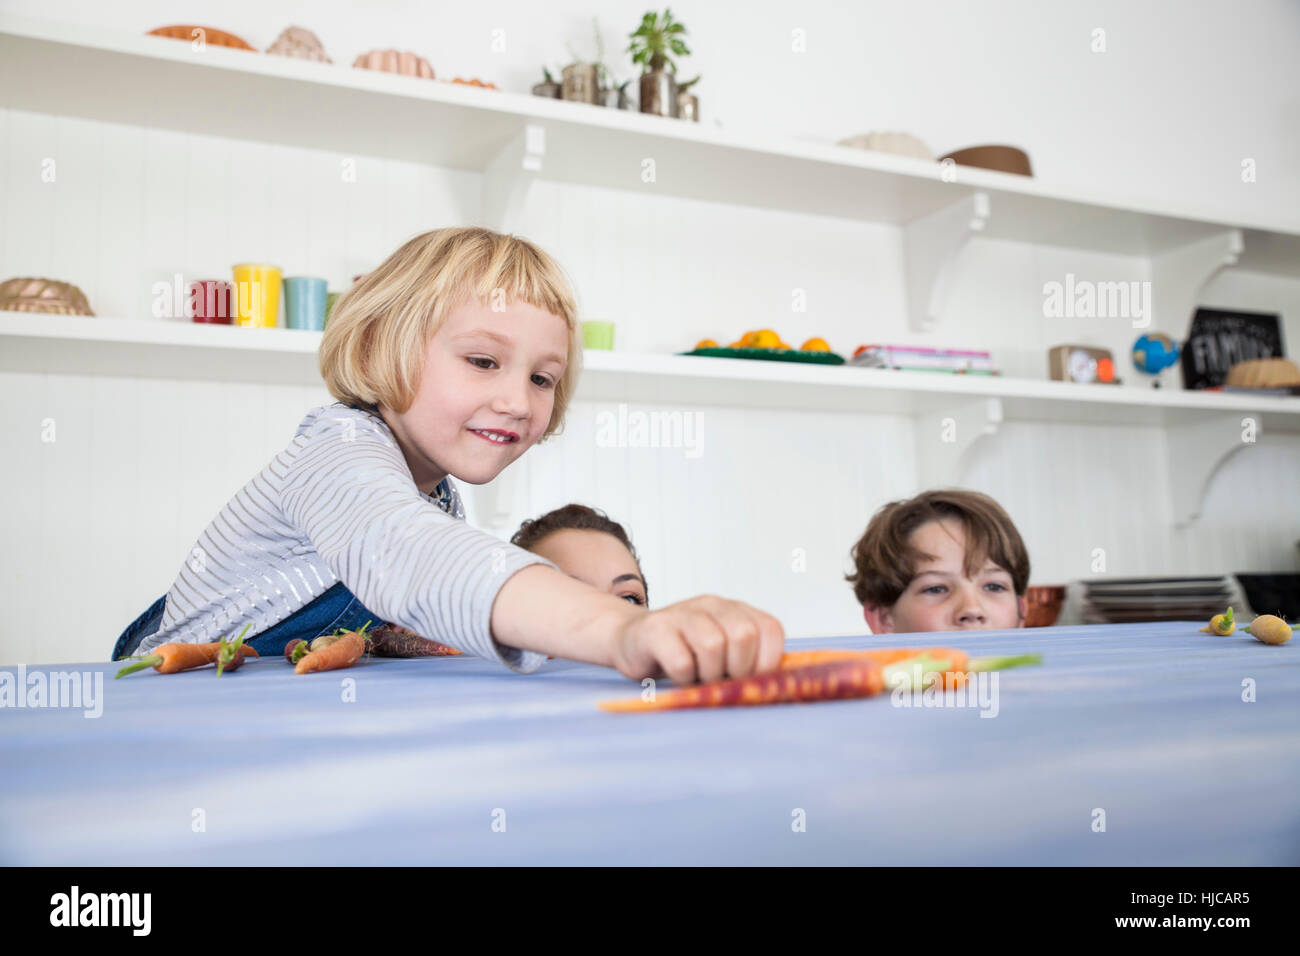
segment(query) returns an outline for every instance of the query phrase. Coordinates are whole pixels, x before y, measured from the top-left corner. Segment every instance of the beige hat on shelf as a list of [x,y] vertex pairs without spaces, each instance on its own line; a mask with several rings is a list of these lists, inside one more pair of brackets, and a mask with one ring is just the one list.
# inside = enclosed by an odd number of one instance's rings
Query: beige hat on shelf
[[922,141],[912,135],[901,132],[871,132],[853,136],[840,140],[837,145],[889,153],[934,161],[934,155]]

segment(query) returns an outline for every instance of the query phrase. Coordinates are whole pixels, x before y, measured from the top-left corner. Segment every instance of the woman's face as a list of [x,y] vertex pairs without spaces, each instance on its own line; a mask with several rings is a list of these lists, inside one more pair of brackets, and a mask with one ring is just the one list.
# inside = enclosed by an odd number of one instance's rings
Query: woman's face
[[562,529],[548,534],[533,545],[531,551],[551,561],[565,573],[594,587],[643,607],[647,604],[646,588],[636,561],[626,547],[614,536],[602,531],[583,529]]
[[964,530],[960,522],[953,519],[926,522],[912,532],[908,542],[923,555],[917,566],[913,579],[891,608],[867,606],[863,613],[873,633],[903,633],[974,629],[1009,629],[1023,626],[1026,599],[1017,597],[1010,572],[986,559],[973,577],[966,577],[963,566],[966,552]]
[[557,385],[565,373],[570,333],[562,318],[526,303],[516,301],[498,313],[472,300],[452,310],[429,341],[419,386],[410,409],[399,414],[381,404],[378,409],[395,435],[419,490],[429,494],[447,474],[472,484],[488,483],[540,438],[550,422]]

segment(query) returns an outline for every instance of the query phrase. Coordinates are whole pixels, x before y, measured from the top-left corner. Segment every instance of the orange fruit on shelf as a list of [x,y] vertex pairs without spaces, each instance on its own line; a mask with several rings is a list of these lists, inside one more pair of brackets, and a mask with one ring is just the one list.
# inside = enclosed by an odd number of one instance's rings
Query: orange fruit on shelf
[[714,348],[718,347],[717,342],[711,339],[701,339],[695,346],[695,349],[710,348]]
[[768,329],[764,329],[755,333],[752,343],[753,347],[762,348],[775,348],[781,344],[781,340],[778,334],[772,330]]
[[813,337],[804,342],[800,350],[807,351],[816,351],[831,352],[830,346],[823,338],[817,337]]

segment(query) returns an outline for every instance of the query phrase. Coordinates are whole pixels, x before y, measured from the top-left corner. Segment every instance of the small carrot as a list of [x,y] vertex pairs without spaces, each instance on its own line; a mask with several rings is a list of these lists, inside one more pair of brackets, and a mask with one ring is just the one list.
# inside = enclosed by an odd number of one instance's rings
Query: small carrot
[[[919,690],[931,675],[942,673],[946,690],[966,685],[967,671],[956,669],[959,661],[971,671],[990,671],[1042,663],[1040,654],[970,660],[963,652],[947,648],[883,649],[865,652],[833,651],[791,653],[835,655],[833,659],[737,678],[727,679],[666,691],[650,702],[639,699],[600,701],[598,706],[607,711],[622,712],[812,701],[872,696],[887,687],[910,686]],[[900,651],[903,655],[889,664],[883,664],[866,655],[897,656]]]
[[781,671],[791,667],[805,667],[815,663],[828,663],[834,661],[852,661],[857,658],[866,661],[874,661],[883,667],[914,657],[946,658],[953,663],[943,681],[949,690],[966,686],[965,673],[970,660],[965,651],[954,648],[873,648],[866,650],[789,650],[781,655]]
[[441,643],[423,637],[407,629],[394,625],[384,625],[370,633],[367,640],[367,651],[376,657],[399,658],[411,658],[461,655],[461,651]]
[[[323,649],[335,643],[348,634],[353,633],[353,631],[345,628],[338,628],[333,633],[321,635],[314,639],[310,643],[309,650],[314,651]],[[356,630],[364,634],[372,622],[368,620],[361,628]]]
[[[159,673],[169,674],[204,666],[215,662],[221,649],[221,642],[201,643],[178,642],[162,645],[152,654],[144,657],[118,671],[114,679],[152,667]],[[243,656],[259,657],[256,650],[251,647],[241,645],[240,652]],[[240,641],[250,627],[250,622],[240,634]]]
[[245,659],[243,644],[243,635],[248,631],[248,626],[233,643],[227,644],[223,636],[219,641],[219,647],[216,659],[216,673],[219,677],[225,672],[236,670],[241,666]]
[[1205,627],[1199,628],[1200,632],[1211,633],[1221,636],[1227,636],[1233,633],[1235,626],[1232,607],[1228,606],[1224,614],[1214,615]]
[[874,648],[863,650],[815,650],[788,652],[783,654],[780,665],[782,669],[843,660],[861,659],[870,660],[883,667],[905,660],[923,657],[949,660],[950,665],[945,674],[944,685],[946,689],[958,689],[966,685],[965,675],[968,671],[984,669],[973,665],[969,657],[964,651],[946,647],[919,647],[915,648]]
[[304,674],[320,671],[350,667],[366,652],[366,637],[365,630],[370,621],[360,629],[339,635],[330,635],[338,639],[317,650],[313,650],[302,657],[295,666],[295,674]]
[[815,664],[711,682],[662,692],[649,702],[641,699],[600,701],[601,710],[627,712],[706,707],[757,705],[872,696],[885,688],[881,666],[863,658]]

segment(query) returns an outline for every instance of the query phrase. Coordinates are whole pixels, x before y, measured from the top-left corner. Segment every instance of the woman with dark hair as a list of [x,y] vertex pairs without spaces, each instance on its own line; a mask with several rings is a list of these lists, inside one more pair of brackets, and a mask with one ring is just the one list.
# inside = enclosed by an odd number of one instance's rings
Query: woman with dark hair
[[580,504],[569,504],[534,519],[525,520],[511,539],[512,544],[548,559],[570,576],[642,607],[648,607],[648,591],[635,550],[624,528],[600,511]]

